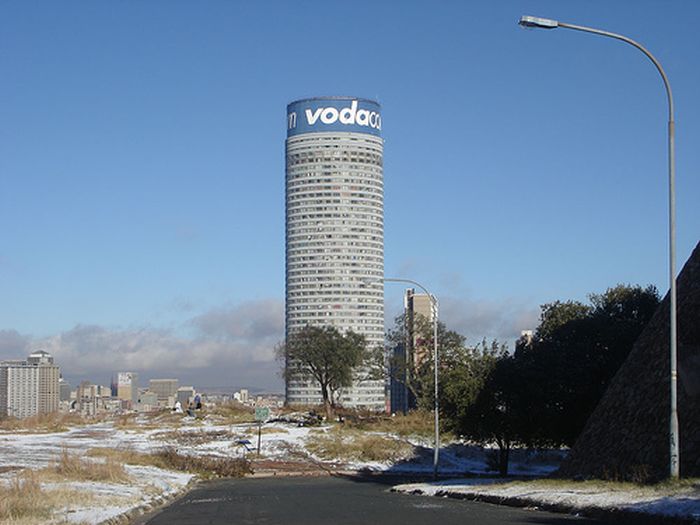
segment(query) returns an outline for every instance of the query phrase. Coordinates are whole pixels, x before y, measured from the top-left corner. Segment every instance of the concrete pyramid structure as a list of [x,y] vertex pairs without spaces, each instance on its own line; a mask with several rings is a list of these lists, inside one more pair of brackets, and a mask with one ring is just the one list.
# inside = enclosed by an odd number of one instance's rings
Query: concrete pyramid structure
[[[644,481],[660,480],[669,477],[669,414],[670,408],[669,299],[667,295],[636,342],[629,356],[614,378],[559,471],[560,475]],[[680,431],[680,470],[683,477],[700,477],[700,245],[699,243],[677,278],[678,350],[678,407]]]

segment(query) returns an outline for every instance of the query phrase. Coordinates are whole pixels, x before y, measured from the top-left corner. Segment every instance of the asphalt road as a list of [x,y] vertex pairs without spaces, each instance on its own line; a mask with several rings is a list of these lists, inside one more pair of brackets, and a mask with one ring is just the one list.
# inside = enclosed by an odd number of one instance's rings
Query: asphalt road
[[390,493],[390,485],[372,481],[333,477],[279,478],[224,480],[205,483],[161,511],[138,522],[153,525],[229,525],[246,524],[322,525],[376,524],[387,525],[397,524],[406,525],[493,525],[497,524],[520,525],[601,525],[598,521],[551,513],[451,499]]

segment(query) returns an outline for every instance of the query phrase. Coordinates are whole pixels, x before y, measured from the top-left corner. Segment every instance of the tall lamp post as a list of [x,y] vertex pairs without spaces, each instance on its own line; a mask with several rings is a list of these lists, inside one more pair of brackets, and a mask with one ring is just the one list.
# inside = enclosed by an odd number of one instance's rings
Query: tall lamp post
[[628,43],[643,52],[652,62],[660,74],[666,90],[668,102],[668,174],[669,196],[669,254],[670,344],[670,441],[670,477],[677,480],[679,476],[679,436],[677,406],[677,339],[675,258],[676,260],[675,203],[675,137],[674,106],[671,88],[667,77],[660,63],[647,49],[637,42],[625,36],[593,28],[565,23],[555,20],[523,15],[518,23],[524,27],[549,29],[564,28],[609,37]]
[[440,446],[439,425],[439,405],[438,396],[439,392],[438,385],[438,365],[439,361],[438,356],[438,303],[437,298],[433,295],[423,286],[414,280],[398,278],[384,278],[380,281],[388,282],[405,283],[414,285],[421,289],[430,299],[433,321],[433,337],[434,371],[434,443],[433,476],[436,480],[438,475],[439,450]]

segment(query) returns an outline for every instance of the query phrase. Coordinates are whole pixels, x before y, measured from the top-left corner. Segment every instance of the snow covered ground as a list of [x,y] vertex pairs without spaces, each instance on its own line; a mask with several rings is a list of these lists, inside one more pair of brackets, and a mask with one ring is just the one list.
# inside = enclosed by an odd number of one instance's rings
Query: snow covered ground
[[[116,430],[111,423],[100,423],[56,433],[0,432],[0,481],[7,483],[19,472],[25,469],[39,470],[58,460],[63,451],[83,457],[91,448],[128,448],[139,451],[148,451],[159,447],[158,442],[149,440],[149,433]],[[125,465],[125,469],[131,480],[131,484],[84,481],[58,481],[42,482],[42,487],[49,490],[62,489],[73,489],[90,496],[88,504],[72,503],[53,515],[55,522],[88,523],[99,523],[139,507],[144,507],[180,492],[194,476],[190,474],[173,472],[153,467]]]
[[[20,472],[26,469],[37,471],[55,463],[64,451],[93,461],[87,455],[90,450],[102,448],[125,450],[144,453],[154,452],[166,448],[174,448],[181,454],[199,456],[232,457],[253,456],[252,450],[257,444],[257,428],[254,424],[224,425],[205,419],[195,419],[184,416],[174,424],[171,418],[161,424],[151,419],[139,419],[123,428],[113,421],[103,422],[72,428],[63,432],[39,433],[20,431],[0,431],[0,483],[8,484]],[[41,482],[44,489],[75,489],[90,496],[90,504],[72,503],[53,515],[55,523],[63,522],[96,524],[139,508],[146,508],[182,491],[194,477],[190,474],[137,465],[124,465],[131,481],[127,483],[60,481]],[[317,430],[280,423],[265,425],[261,440],[261,456],[275,460],[304,457],[304,441],[309,433]],[[239,444],[242,440],[249,440],[248,446]]]
[[700,485],[689,484],[675,487],[665,485],[657,486],[639,486],[631,484],[606,483],[597,481],[581,482],[554,480],[511,481],[500,479],[481,479],[459,479],[428,483],[405,484],[394,487],[393,491],[430,496],[443,496],[460,497],[497,503],[507,502],[523,506],[534,507],[590,516],[597,516],[603,511],[618,513],[641,514],[679,518],[689,523],[700,521]]
[[[379,432],[370,433],[383,437],[389,437],[407,444],[405,456],[389,461],[317,457],[309,452],[307,444],[332,431],[330,426],[309,427],[283,422],[266,423],[261,434],[261,460],[257,459],[257,425],[250,423],[226,425],[215,419],[182,417],[175,420],[170,416],[163,419],[141,418],[124,425],[114,421],[95,423],[55,433],[0,432],[0,482],[8,483],[21,469],[38,470],[48,466],[64,451],[86,457],[90,449],[107,448],[149,453],[168,447],[176,449],[179,454],[221,457],[248,457],[256,470],[292,467],[306,464],[314,468],[322,465],[324,470],[381,472],[399,474],[432,472],[433,453],[430,440],[418,437],[407,438]],[[485,452],[481,448],[458,443],[447,443],[440,450],[440,471],[443,476],[465,477],[477,475],[483,477],[428,484],[402,485],[397,490],[433,495],[446,492],[493,498],[517,498],[530,501],[533,506],[557,506],[572,512],[589,507],[631,509],[668,515],[700,516],[700,503],[697,490],[693,486],[665,493],[629,485],[615,490],[585,483],[554,486],[550,481],[516,482],[504,483],[500,480],[483,479],[489,472]],[[48,489],[59,486],[77,489],[93,496],[89,504],[69,504],[54,515],[56,523],[63,521],[96,524],[130,511],[154,505],[182,491],[192,479],[192,475],[145,466],[125,465],[131,479],[129,483],[54,481],[42,483]],[[510,473],[522,476],[543,476],[556,469],[563,455],[561,451],[513,451]]]

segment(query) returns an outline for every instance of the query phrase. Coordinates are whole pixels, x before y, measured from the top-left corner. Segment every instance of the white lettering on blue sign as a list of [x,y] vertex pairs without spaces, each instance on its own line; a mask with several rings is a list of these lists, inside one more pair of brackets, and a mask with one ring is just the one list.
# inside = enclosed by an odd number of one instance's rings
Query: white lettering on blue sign
[[[319,120],[324,124],[333,124],[337,122],[346,125],[352,125],[367,126],[381,131],[381,115],[377,112],[362,109],[358,110],[358,103],[355,99],[350,106],[339,110],[333,107],[322,107],[314,110],[306,109],[305,114],[306,120],[309,126],[315,125]],[[296,127],[296,112],[288,114],[288,128],[291,129]]]

